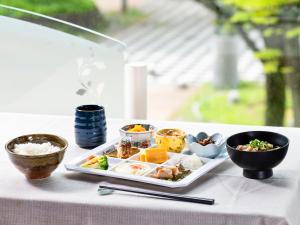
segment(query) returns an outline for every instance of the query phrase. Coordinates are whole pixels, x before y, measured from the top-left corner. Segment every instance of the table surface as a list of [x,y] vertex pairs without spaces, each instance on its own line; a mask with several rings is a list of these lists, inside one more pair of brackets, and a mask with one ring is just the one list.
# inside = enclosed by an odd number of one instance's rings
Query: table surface
[[[214,225],[224,224],[245,225],[251,224],[278,225],[300,225],[299,205],[299,188],[300,156],[299,152],[300,138],[300,128],[290,128],[225,125],[218,124],[156,121],[147,121],[159,128],[174,127],[182,129],[193,134],[202,131],[209,133],[219,132],[227,136],[239,132],[251,130],[268,130],[281,133],[290,138],[290,148],[284,161],[274,169],[274,176],[269,179],[260,181],[247,179],[242,176],[242,170],[236,166],[229,160],[196,181],[187,188],[174,189],[166,188],[134,182],[77,173],[65,170],[63,164],[75,157],[88,151],[79,148],[75,143],[73,125],[74,118],[69,116],[36,115],[5,113],[0,113],[0,140],[2,148],[0,152],[0,224],[6,225],[67,224],[104,225],[117,224],[127,225],[144,224],[178,224],[182,225],[189,224]],[[70,143],[63,162],[50,178],[36,181],[29,181],[12,165],[4,149],[4,144],[9,140],[17,136],[31,133],[52,133],[65,137]],[[215,199],[217,204],[211,206],[156,198],[116,192],[110,195],[102,196],[98,195],[97,190],[99,183],[103,181],[147,189],[171,192]],[[119,136],[119,128],[123,125],[134,122],[129,120],[111,119],[107,121],[109,141]]]

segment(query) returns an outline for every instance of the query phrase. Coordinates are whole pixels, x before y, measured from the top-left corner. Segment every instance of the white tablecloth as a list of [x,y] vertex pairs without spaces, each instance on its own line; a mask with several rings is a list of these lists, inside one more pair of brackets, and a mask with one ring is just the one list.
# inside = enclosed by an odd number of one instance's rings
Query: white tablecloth
[[[209,133],[220,132],[227,136],[237,132],[249,130],[269,130],[282,133],[290,138],[290,148],[285,160],[274,170],[274,176],[270,179],[260,181],[242,178],[242,170],[236,166],[229,160],[195,182],[190,187],[183,189],[170,189],[133,182],[75,173],[66,171],[62,163],[49,179],[34,181],[28,181],[10,162],[4,148],[5,142],[19,135],[43,132],[56,134],[65,137],[70,143],[64,159],[64,163],[85,151],[76,146],[74,138],[73,123],[74,118],[65,116],[47,116],[0,113],[0,140],[2,148],[0,155],[0,225],[72,225],[82,224],[87,225],[160,225],[164,224],[177,225],[190,225],[194,224],[213,225],[300,225],[299,203],[300,197],[299,191],[300,153],[300,129],[294,128],[261,127],[239,126],[213,124],[149,121],[152,124],[160,128],[167,127],[177,127],[194,134],[200,131],[205,131]],[[154,198],[117,192],[111,195],[99,196],[97,192],[98,184],[102,181],[150,189],[198,196],[216,199],[216,204],[212,206]],[[108,120],[108,138],[113,139],[118,136],[118,129],[124,124],[132,122],[123,120]]]

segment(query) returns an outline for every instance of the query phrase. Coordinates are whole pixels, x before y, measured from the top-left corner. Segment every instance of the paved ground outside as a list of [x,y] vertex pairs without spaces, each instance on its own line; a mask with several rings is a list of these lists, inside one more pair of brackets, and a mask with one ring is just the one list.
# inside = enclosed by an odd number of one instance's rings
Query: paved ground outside
[[[98,7],[102,12],[106,12],[119,11],[121,10],[122,4],[121,6],[122,0],[94,0]],[[132,7],[139,7],[142,3],[143,5],[143,0],[127,0],[127,4]]]
[[[149,92],[149,118],[162,119],[168,119],[171,114],[178,109],[188,96],[192,94],[196,87],[206,82],[212,81],[215,64],[215,54],[217,50],[215,29],[213,24],[214,20],[214,15],[200,4],[192,0],[145,0],[131,2],[134,6],[148,15],[148,19],[126,29],[110,34],[128,45],[129,57],[129,61],[143,61],[149,63],[151,73]],[[238,55],[238,72],[240,80],[263,80],[262,68],[259,62],[253,58],[253,54],[241,40],[237,39],[236,43]],[[179,85],[187,85],[189,88],[178,91]]]
[[194,94],[198,87],[191,87],[187,89],[183,89],[173,85],[150,85],[149,89],[148,110],[148,119],[164,120],[168,120],[182,105],[188,98]]
[[[171,84],[179,84],[186,83],[190,85],[197,85],[206,81],[211,81],[215,65],[214,61],[216,49],[216,37],[214,25],[214,15],[200,4],[192,0],[161,0],[157,1],[149,0],[144,0],[142,4],[136,5],[140,10],[149,15],[147,20],[129,28],[113,34],[117,38],[127,43],[130,59],[132,61],[144,61],[149,63],[152,73],[157,78],[154,83]],[[258,79],[261,74],[261,66],[258,61],[254,59],[251,51],[246,47],[242,41],[238,39],[237,42],[239,63],[238,68],[241,80],[253,80]]]

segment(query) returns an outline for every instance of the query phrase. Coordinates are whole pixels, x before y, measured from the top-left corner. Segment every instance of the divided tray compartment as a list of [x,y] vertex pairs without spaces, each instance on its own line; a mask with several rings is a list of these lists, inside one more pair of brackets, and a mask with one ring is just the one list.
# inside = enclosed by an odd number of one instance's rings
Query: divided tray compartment
[[[175,165],[178,160],[177,159],[183,157],[188,157],[190,156],[183,153],[178,153],[168,152],[169,159],[166,162],[159,164],[144,162],[140,161],[139,158],[140,152],[132,156],[127,159],[123,159],[112,157],[108,157],[109,166],[108,170],[102,170],[90,168],[84,168],[79,165],[83,164],[89,156],[93,155],[97,156],[102,155],[110,149],[112,149],[117,145],[121,138],[118,138],[113,141],[100,146],[74,159],[70,162],[65,164],[66,169],[69,170],[84,173],[117,178],[147,183],[155,185],[163,186],[172,188],[185,187],[187,186],[197,179],[225,161],[229,157],[220,158],[216,159],[200,158],[204,165],[196,170],[192,170],[190,174],[181,180],[175,181],[164,180],[151,177],[150,175],[154,172],[157,167],[167,165]],[[122,164],[126,163],[126,162],[146,164],[151,168],[144,173],[140,175],[130,174],[125,173],[115,172],[115,168]]]
[[117,172],[114,170],[119,166],[123,164],[130,163],[137,163],[149,166],[149,170],[147,170],[142,174],[134,174],[120,173],[119,174],[133,175],[136,176],[145,176],[145,174],[147,174],[155,168],[158,166],[155,164],[149,163],[138,161],[127,159],[122,159],[120,163],[119,163],[113,167],[112,167],[110,171],[114,172],[115,173],[119,173]]
[[[120,164],[123,160],[118,158],[110,157],[106,157],[108,158],[108,162],[109,166],[107,171],[111,171],[116,165]],[[94,170],[95,172],[99,171],[99,169],[87,168],[79,166],[84,163],[85,161],[86,163],[86,159],[82,159],[82,160],[75,164],[79,167],[88,171],[90,170]],[[95,154],[95,156],[99,156],[102,154]]]
[[[189,155],[178,153],[168,153],[169,155],[169,159],[165,162],[161,164],[155,164],[158,166],[153,169],[153,170],[146,174],[144,175],[146,176],[153,179],[157,180],[157,178],[152,178],[151,175],[155,170],[157,167],[162,166],[176,166],[180,160],[181,159],[185,157],[189,157]],[[173,183],[179,183],[180,185],[180,182],[185,181],[186,178],[191,177],[192,177],[192,175],[200,169],[201,169],[205,168],[212,159],[205,158],[201,157],[199,157],[201,160],[203,164],[199,169],[194,170],[190,170],[191,172],[189,175],[182,179],[177,181],[171,181],[165,180],[165,181]]]

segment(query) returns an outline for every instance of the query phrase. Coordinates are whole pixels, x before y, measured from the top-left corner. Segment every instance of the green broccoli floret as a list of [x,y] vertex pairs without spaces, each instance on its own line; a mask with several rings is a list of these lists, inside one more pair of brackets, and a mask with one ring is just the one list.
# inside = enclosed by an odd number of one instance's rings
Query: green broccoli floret
[[98,168],[103,170],[107,170],[109,166],[107,156],[103,155],[104,156],[99,157],[98,162]]

